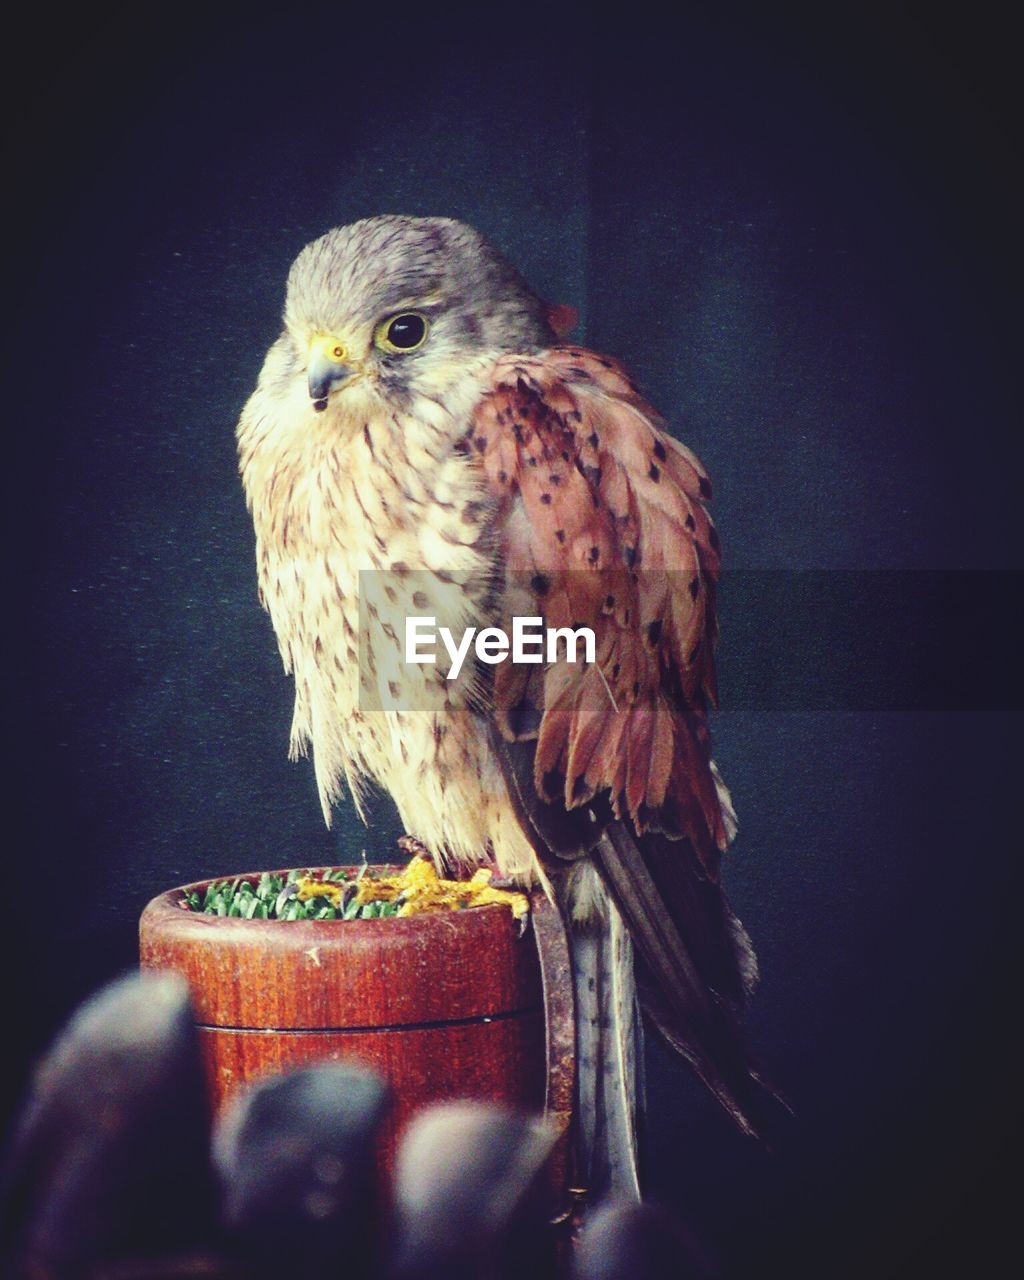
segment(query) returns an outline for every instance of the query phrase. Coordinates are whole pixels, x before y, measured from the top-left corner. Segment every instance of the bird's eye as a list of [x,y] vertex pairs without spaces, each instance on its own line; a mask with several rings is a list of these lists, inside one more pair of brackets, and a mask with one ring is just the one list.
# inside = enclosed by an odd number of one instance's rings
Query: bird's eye
[[421,346],[426,338],[429,326],[426,318],[418,312],[404,312],[388,318],[379,324],[375,336],[375,340],[378,346],[386,351],[400,353],[410,352]]

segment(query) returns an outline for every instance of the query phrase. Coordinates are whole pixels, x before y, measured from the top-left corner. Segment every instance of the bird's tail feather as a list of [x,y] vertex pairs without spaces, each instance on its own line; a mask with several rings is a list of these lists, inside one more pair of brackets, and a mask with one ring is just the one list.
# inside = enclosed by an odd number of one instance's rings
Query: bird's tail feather
[[[786,1104],[765,1081],[752,1062],[735,1014],[736,1000],[722,994],[722,988],[731,987],[739,994],[752,962],[745,956],[744,934],[718,892],[717,930],[707,930],[710,939],[715,931],[726,933],[735,949],[728,965],[723,965],[720,946],[713,949],[702,939],[702,923],[690,910],[688,922],[700,947],[690,947],[673,922],[659,883],[638,840],[620,823],[611,823],[594,849],[594,860],[636,947],[635,975],[640,1005],[664,1038],[687,1061],[744,1132],[766,1141],[777,1103]],[[728,968],[735,971],[731,982],[714,980],[720,969],[724,980]]]
[[642,1044],[633,968],[633,947],[621,916],[613,903],[608,901],[602,918],[571,926],[570,934],[577,1017],[577,1108],[579,1176],[589,1191],[596,1195],[609,1193],[635,1199],[640,1198],[637,1149],[638,1105],[642,1090],[639,1085]]

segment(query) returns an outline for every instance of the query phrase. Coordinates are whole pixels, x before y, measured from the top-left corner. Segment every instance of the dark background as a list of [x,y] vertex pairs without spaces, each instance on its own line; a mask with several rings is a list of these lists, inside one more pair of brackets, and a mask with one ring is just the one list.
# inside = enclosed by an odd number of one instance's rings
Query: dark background
[[682,1211],[739,1275],[980,1274],[1006,1229],[1020,1085],[1006,1029],[1017,1016],[1010,975],[1019,955],[1019,689],[1009,684],[1021,554],[1015,172],[1019,154],[1008,132],[1012,42],[994,7],[715,7],[715,14],[559,6],[314,8],[105,11],[40,11],[6,57],[10,247],[4,459],[10,764],[6,873],[9,1105],[30,1062],[77,1000],[133,961],[137,913],[152,894],[176,882],[248,868],[384,854],[395,824],[383,803],[368,835],[347,809],[324,831],[308,765],[285,760],[291,692],[255,594],[252,533],[237,481],[232,428],[277,326],[287,266],[303,244],[330,226],[377,212],[459,215],[499,243],[544,296],[578,306],[585,342],[619,356],[712,473],[726,558],[718,754],[743,824],[726,872],[732,896],[758,945],[765,980],[749,1020],[753,1041],[798,1111],[792,1132],[772,1158],[750,1147],[658,1045],[649,1048],[651,1193]]

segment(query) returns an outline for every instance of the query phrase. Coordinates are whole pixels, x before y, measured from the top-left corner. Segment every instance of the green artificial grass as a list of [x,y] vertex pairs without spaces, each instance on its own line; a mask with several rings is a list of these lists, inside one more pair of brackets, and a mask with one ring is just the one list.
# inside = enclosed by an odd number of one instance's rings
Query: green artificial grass
[[[184,895],[180,903],[184,909],[198,913],[230,918],[274,920],[330,920],[375,919],[397,916],[401,902],[374,901],[361,904],[355,898],[357,879],[371,873],[349,869],[314,869],[305,871],[291,870],[286,875],[263,873],[256,881],[244,878],[212,882],[203,893],[193,892]],[[342,886],[341,905],[335,905],[330,895],[315,896],[302,901],[296,897],[299,878],[317,878],[329,884]]]

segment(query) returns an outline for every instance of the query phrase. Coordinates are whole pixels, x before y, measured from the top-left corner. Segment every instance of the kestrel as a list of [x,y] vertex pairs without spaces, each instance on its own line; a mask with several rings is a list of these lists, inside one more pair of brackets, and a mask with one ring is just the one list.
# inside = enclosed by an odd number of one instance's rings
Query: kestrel
[[[706,508],[712,487],[698,458],[671,436],[618,362],[563,341],[572,316],[539,300],[509,263],[472,228],[450,219],[381,216],[333,229],[301,251],[289,273],[282,329],[237,426],[241,474],[255,527],[259,588],[296,690],[291,755],[312,753],[325,819],[347,784],[357,804],[367,782],[389,791],[405,825],[449,873],[491,864],[514,883],[545,885],[570,927],[577,1005],[579,1158],[585,1183],[636,1192],[634,1120],[636,1001],[746,1131],[757,1129],[761,1087],[741,1041],[735,1016],[757,979],[754,953],[719,884],[719,861],[736,827],[728,794],[713,763],[707,720],[714,697],[715,596],[720,544]],[[406,662],[401,623],[408,616],[428,616],[453,630],[507,624],[513,616],[540,617],[553,626],[590,627],[596,638],[596,662],[474,663],[471,678],[448,679],[445,664]]]

